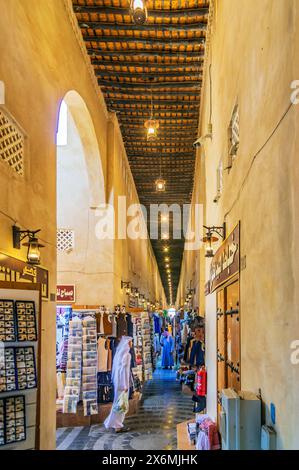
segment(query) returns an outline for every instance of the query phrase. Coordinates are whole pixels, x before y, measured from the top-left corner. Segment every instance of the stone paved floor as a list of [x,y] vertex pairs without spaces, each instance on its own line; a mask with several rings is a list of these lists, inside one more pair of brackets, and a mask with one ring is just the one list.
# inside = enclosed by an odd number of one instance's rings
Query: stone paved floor
[[107,432],[102,425],[96,425],[89,427],[61,428],[57,430],[57,450],[64,450],[168,450],[177,449],[176,428],[177,424],[194,416],[192,411],[193,407],[191,397],[182,393],[180,384],[175,380],[176,371],[164,370],[157,369],[154,374],[153,380],[146,383],[144,388],[143,395],[138,413],[126,419],[124,424],[131,429],[126,433],[120,434],[116,434],[112,432]]

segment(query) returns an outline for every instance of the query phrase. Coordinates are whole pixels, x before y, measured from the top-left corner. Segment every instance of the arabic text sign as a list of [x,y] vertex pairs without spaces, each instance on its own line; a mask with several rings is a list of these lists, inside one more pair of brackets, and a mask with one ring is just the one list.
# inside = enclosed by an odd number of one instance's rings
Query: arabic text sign
[[0,252],[0,281],[15,282],[41,283],[42,297],[48,300],[48,286],[49,274],[47,270],[38,266],[34,266],[30,265],[23,261],[4,254]]
[[217,288],[229,280],[233,276],[239,272],[240,268],[240,222],[226,239],[217,251],[212,261],[210,269],[210,292],[213,292]]
[[71,302],[71,303],[75,302],[75,286],[73,285],[57,285],[57,302]]

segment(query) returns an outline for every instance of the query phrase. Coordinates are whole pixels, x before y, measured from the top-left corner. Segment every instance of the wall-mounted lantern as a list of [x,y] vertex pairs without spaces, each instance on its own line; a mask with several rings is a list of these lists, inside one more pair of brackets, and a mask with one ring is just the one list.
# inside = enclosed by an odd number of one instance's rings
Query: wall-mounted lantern
[[[226,226],[224,222],[223,226],[210,226],[212,227],[204,226],[206,230],[206,235],[202,240],[206,245],[206,254],[205,256],[209,258],[214,256],[214,250],[212,246],[212,244],[218,242],[219,238],[219,237],[223,240],[225,239],[226,235]],[[213,235],[215,234],[219,235],[217,236]]]
[[[27,260],[29,264],[35,265],[39,265],[41,256],[40,255],[40,248],[44,248],[44,245],[40,244],[36,235],[41,229],[33,231],[27,230],[22,230],[18,227],[15,224],[12,228],[13,244],[14,249],[20,249],[22,245],[28,247],[27,254]],[[26,243],[20,243],[27,238],[29,239]]]

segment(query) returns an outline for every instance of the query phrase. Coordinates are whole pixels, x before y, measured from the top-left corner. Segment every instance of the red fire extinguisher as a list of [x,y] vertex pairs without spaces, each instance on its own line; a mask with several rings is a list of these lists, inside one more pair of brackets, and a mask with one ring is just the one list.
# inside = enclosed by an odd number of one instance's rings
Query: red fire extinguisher
[[200,370],[197,373],[197,383],[196,392],[197,396],[206,396],[207,392],[207,373],[205,367],[206,366],[202,366]]

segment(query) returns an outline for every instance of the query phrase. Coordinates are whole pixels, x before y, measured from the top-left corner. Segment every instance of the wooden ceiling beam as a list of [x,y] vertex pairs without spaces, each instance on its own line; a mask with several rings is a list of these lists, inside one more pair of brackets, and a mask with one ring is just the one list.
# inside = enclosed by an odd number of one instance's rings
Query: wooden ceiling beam
[[[180,9],[172,10],[160,9],[148,9],[148,16],[155,18],[186,18],[184,19],[198,17],[208,15],[209,11],[209,5],[200,8]],[[131,16],[130,9],[128,8],[122,8],[110,6],[86,5],[82,5],[74,2],[73,5],[74,11],[77,13],[95,13],[103,15],[114,15]]]
[[[154,119],[159,120],[163,118],[173,119],[180,118],[184,119],[185,115],[189,118],[198,119],[198,111],[186,110],[187,109],[179,110],[163,109],[159,108],[154,110]],[[146,120],[150,118],[150,113],[148,108],[143,110],[141,109],[135,109],[135,110],[131,108],[127,109],[123,108],[117,108],[119,109],[114,109],[121,118],[124,116],[130,118],[130,117],[144,119]],[[165,114],[165,116],[161,116],[161,114]]]
[[[180,124],[197,123],[198,121],[198,117],[191,117],[167,116],[159,116],[159,121],[171,121],[170,123],[172,124],[176,124],[180,123]],[[133,116],[126,114],[124,114],[121,118],[123,123],[131,122],[133,121],[135,122],[139,122],[141,126],[142,125],[144,124],[144,116]]]
[[[100,69],[95,69],[95,73],[96,77],[117,77],[134,78],[138,78],[147,80],[149,78],[172,77],[183,77],[181,78],[190,77],[198,77],[202,74],[202,70],[190,71],[178,71],[172,72],[174,71],[156,72],[147,72],[143,71],[141,72],[133,71],[135,72],[125,71],[116,71],[118,70],[113,71]],[[150,83],[147,84],[150,86]]]
[[[170,106],[188,106],[188,109],[199,108],[200,104],[200,99],[195,100],[191,100],[185,101],[181,100],[177,100],[157,99],[153,98],[153,106],[163,105]],[[106,97],[106,100],[111,104],[127,105],[131,105],[140,106],[138,105],[151,106],[151,100],[147,97],[146,99],[140,98],[137,102],[136,98],[128,98],[122,99],[111,97]]]
[[92,60],[92,64],[95,68],[95,70],[103,70],[96,68],[101,66],[108,67],[127,67],[125,68],[134,67],[152,69],[169,69],[169,71],[173,70],[184,69],[202,70],[201,64],[202,66],[203,61],[191,62],[178,63],[174,64],[161,63],[142,62],[138,61],[110,61],[96,60]]
[[[174,124],[161,123],[160,128],[159,127],[159,132],[163,131],[170,132],[175,132],[178,130],[179,132],[188,131],[189,135],[192,132],[197,132],[198,130],[198,126],[196,125],[192,127],[189,126],[189,124],[187,128],[187,123],[185,130],[183,126],[179,127]],[[128,122],[123,130],[128,129],[141,129],[140,125]],[[120,127],[124,128],[124,126],[121,122],[119,123]]]
[[126,36],[112,36],[90,35],[83,35],[83,39],[85,42],[108,43],[116,43],[128,45],[132,44],[137,48],[137,44],[144,44],[150,46],[161,47],[164,51],[166,45],[171,46],[171,48],[188,47],[191,45],[196,46],[202,46],[205,42],[205,37],[201,36],[201,37],[172,38],[170,37],[165,39],[156,37],[156,38],[149,37],[147,38],[142,37]]
[[128,24],[118,22],[118,23],[103,22],[95,21],[91,21],[79,20],[78,23],[80,28],[84,30],[88,29],[106,31],[106,30],[129,31],[146,32],[180,32],[180,31],[196,33],[200,31],[205,31],[207,28],[207,22],[197,22],[181,24],[156,24],[148,23],[144,25]]
[[[188,157],[192,158],[190,159],[195,159],[195,153],[191,151],[190,150],[189,152],[187,147],[186,149],[180,152],[173,152],[168,155],[166,155],[158,151],[159,152],[151,152],[148,156],[148,158],[162,158],[162,164],[164,159],[168,156],[172,160],[175,158],[179,158],[183,160]],[[147,157],[145,153],[143,152],[140,153],[140,150],[136,149],[136,151],[132,151],[128,156],[129,158],[132,162],[133,164],[134,159],[144,158],[146,159]]]
[[147,57],[174,58],[195,58],[204,57],[205,53],[204,50],[196,51],[186,51],[178,50],[180,51],[162,50],[143,50],[139,49],[131,50],[132,49],[126,50],[122,49],[113,51],[109,50],[92,48],[87,48],[88,54],[93,57],[100,56],[114,57],[118,58],[121,56]]
[[[169,88],[189,88],[193,90],[199,90],[202,83],[202,80],[193,81],[185,81],[181,82],[177,81],[167,82],[158,82],[150,83],[151,89],[162,88],[162,89]],[[149,83],[133,83],[127,82],[109,81],[101,79],[98,79],[98,84],[105,86],[118,87],[123,89],[128,88],[126,89],[133,88],[131,89],[140,88],[147,93],[149,92]],[[164,90],[163,93],[167,93]]]
[[[185,101],[189,103],[196,102],[200,100],[200,94],[195,92],[183,91],[172,91],[164,92],[155,91],[153,94],[153,100],[161,100],[165,96],[172,96],[180,98],[181,97],[186,97],[195,98],[195,100]],[[146,94],[148,94],[148,90],[143,92],[131,90],[123,90],[119,89],[115,90],[108,90],[108,87],[102,87],[102,92],[105,94],[106,98],[113,99],[123,99],[110,95],[128,95],[128,99],[132,99],[136,100],[136,96],[140,96],[140,100]]]
[[[195,136],[187,138],[183,135],[177,136],[176,135],[170,136],[166,136],[159,133],[158,140],[159,138],[159,142],[163,142],[163,146],[165,142],[173,142],[176,146],[180,145],[185,142],[189,142],[193,143],[196,138]],[[145,143],[143,142],[146,141],[146,135],[123,134],[123,139],[125,143],[133,139],[134,139],[135,142]]]

